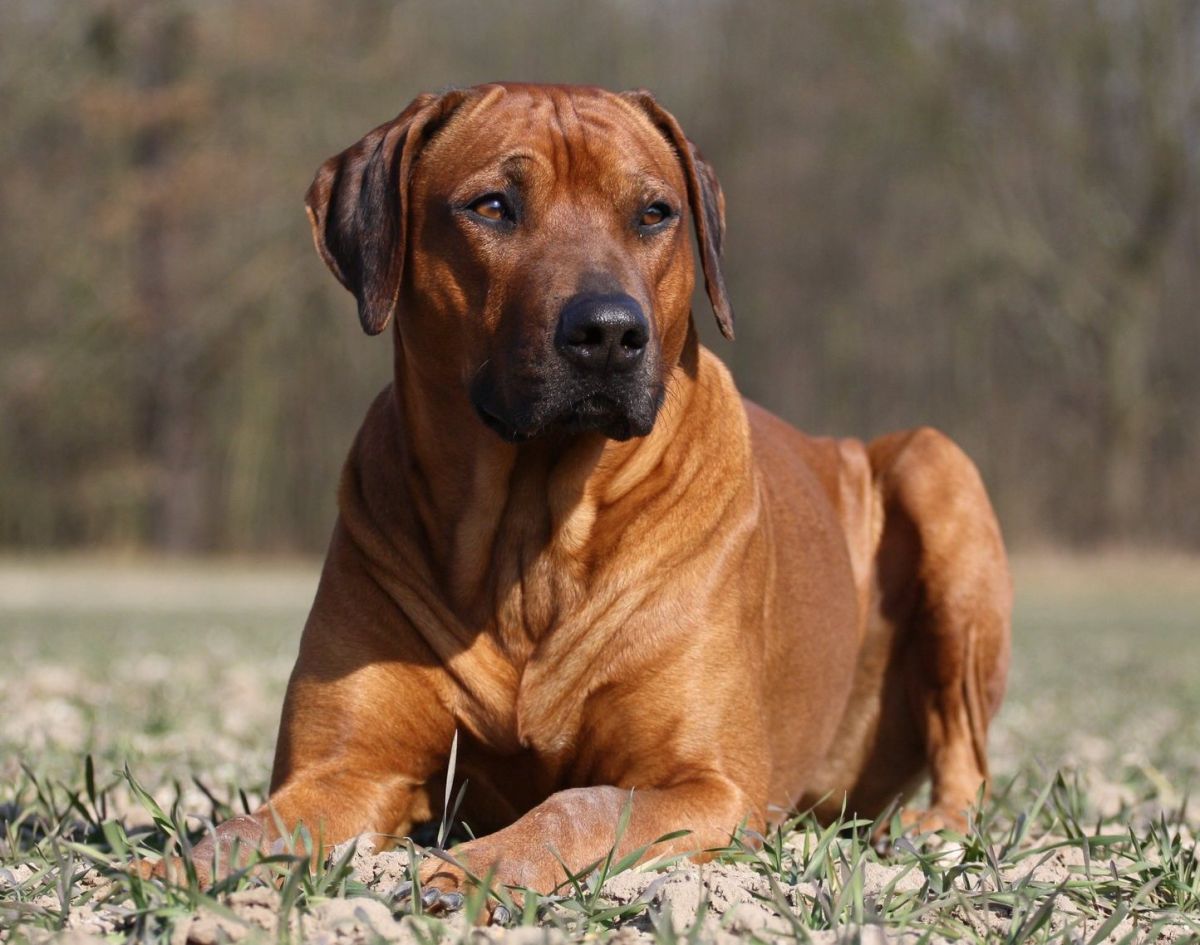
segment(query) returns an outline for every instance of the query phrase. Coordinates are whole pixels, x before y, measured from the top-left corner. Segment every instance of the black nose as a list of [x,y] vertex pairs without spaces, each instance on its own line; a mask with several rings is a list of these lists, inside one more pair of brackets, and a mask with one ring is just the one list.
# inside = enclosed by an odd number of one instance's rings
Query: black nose
[[560,315],[555,340],[556,347],[565,358],[582,370],[598,374],[620,373],[634,369],[641,360],[649,338],[649,325],[640,305],[626,294],[610,294],[600,295],[588,293],[575,296],[567,302]]

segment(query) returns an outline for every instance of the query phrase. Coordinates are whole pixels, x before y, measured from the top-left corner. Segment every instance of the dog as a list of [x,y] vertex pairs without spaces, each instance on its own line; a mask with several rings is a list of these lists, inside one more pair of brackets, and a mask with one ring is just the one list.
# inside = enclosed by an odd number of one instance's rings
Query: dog
[[930,807],[902,814],[905,829],[963,829],[987,782],[986,730],[1003,697],[1009,660],[1012,589],[1000,529],[975,466],[951,440],[928,427],[863,441],[809,437],[740,396],[723,364],[699,343],[691,315],[694,229],[705,286],[722,335],[733,338],[734,318],[723,278],[724,198],[714,171],[652,94],[581,87],[496,84],[419,96],[402,113],[320,167],[305,200],[318,253],[355,299],[363,330],[374,336],[393,324],[395,379],[372,403],[339,483],[339,515],[285,700],[268,802],[257,813],[225,822],[194,851],[201,878],[232,848],[272,849],[301,824],[320,847],[366,833],[399,836],[440,815],[449,755],[457,734],[457,777],[469,780],[461,814],[479,836],[424,866],[423,883],[450,909],[475,877],[546,892],[609,852],[698,853],[725,845],[738,828],[760,832],[792,810],[877,817],[930,777]]

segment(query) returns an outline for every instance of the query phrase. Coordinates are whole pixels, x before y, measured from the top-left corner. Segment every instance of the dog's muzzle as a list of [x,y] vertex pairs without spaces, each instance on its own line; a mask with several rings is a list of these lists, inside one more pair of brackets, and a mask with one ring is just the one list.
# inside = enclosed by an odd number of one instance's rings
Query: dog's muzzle
[[521,391],[503,392],[503,379],[482,377],[472,391],[472,400],[483,422],[504,438],[517,443],[548,432],[580,433],[594,430],[619,441],[650,433],[663,398],[664,388],[657,374],[658,357],[649,321],[637,300],[624,293],[581,293],[571,297],[561,309],[554,331],[552,349],[543,355],[546,363],[537,366],[538,382]]

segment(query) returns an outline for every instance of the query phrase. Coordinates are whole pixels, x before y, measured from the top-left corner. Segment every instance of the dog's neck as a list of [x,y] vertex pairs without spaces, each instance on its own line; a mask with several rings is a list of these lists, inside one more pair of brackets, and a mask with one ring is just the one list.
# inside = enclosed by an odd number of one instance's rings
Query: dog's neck
[[596,434],[541,438],[518,445],[505,442],[481,423],[463,392],[437,385],[407,360],[398,339],[390,409],[395,422],[395,453],[383,461],[400,465],[386,476],[403,497],[403,508],[391,502],[392,527],[416,541],[451,609],[465,622],[478,628],[490,623],[502,634],[536,638],[556,621],[555,608],[586,592],[589,576],[604,552],[620,539],[620,533],[606,527],[609,510],[635,489],[644,493],[695,392],[698,345],[692,333],[668,384],[668,396],[649,436],[620,443]]

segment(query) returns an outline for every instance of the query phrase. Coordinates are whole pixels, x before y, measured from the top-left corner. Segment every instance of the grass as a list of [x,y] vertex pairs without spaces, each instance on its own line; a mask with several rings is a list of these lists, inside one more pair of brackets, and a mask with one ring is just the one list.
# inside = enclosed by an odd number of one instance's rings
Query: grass
[[[884,855],[871,844],[872,824],[847,820],[824,828],[800,816],[754,844],[738,836],[703,869],[682,860],[639,871],[610,856],[551,895],[511,904],[513,925],[539,925],[548,940],[692,943],[715,941],[854,941],[879,928],[895,939],[1010,942],[1200,941],[1200,859],[1196,851],[1197,816],[1187,800],[1200,768],[1200,562],[1159,557],[1043,558],[1019,559],[1014,658],[1008,700],[992,731],[994,794],[965,835],[930,845],[902,841]],[[38,941],[66,931],[126,939],[217,941],[228,939],[371,941],[384,937],[427,944],[475,939],[461,918],[430,915],[418,897],[396,898],[396,889],[413,871],[404,852],[372,856],[349,845],[322,865],[281,854],[203,894],[192,882],[171,888],[129,874],[131,860],[197,841],[209,824],[258,805],[265,787],[282,691],[315,582],[315,567],[244,564],[153,566],[7,562],[0,572],[0,939]]]

